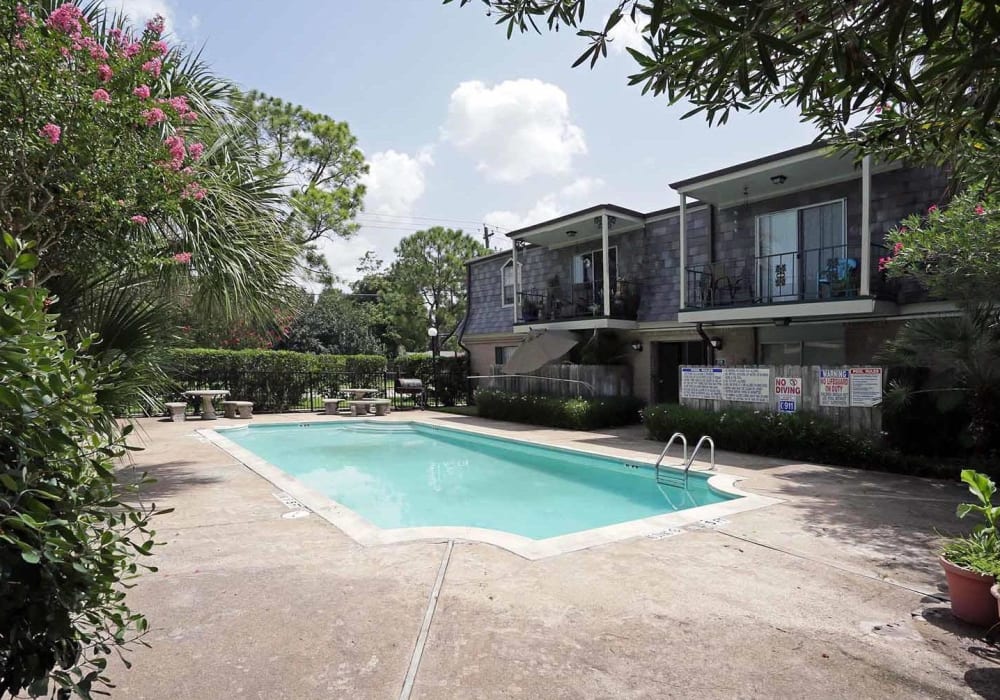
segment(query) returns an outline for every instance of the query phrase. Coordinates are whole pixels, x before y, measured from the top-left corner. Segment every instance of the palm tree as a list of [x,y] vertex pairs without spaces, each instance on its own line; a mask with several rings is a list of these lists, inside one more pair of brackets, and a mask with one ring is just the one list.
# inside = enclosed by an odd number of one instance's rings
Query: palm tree
[[988,303],[968,305],[959,316],[919,319],[907,323],[894,340],[890,341],[879,357],[880,361],[899,367],[927,370],[927,380],[919,387],[911,381],[897,380],[890,382],[886,395],[887,407],[902,408],[912,405],[913,399],[920,395],[931,395],[940,410],[949,410],[961,403],[967,407],[969,416],[968,437],[975,453],[983,455],[1000,449],[1000,307]]

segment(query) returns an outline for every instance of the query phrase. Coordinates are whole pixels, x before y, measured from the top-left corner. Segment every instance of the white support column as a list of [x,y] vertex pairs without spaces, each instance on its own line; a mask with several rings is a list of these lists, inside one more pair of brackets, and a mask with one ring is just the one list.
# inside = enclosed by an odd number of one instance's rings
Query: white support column
[[861,232],[860,297],[870,296],[871,292],[872,261],[871,256],[872,251],[871,230],[871,156],[865,155],[862,160],[862,201]]
[[611,294],[609,254],[609,225],[607,213],[603,213],[601,218],[602,234],[602,243],[603,277],[602,282],[603,296],[603,315],[608,318],[611,313]]
[[684,193],[680,193],[679,214],[679,255],[680,259],[678,269],[678,273],[680,276],[680,301],[679,308],[683,310],[686,306],[687,290],[687,273],[686,269],[687,257],[687,247],[686,196]]
[[517,251],[518,240],[512,240],[512,264],[513,286],[513,324],[517,324],[518,320],[519,298],[519,276],[517,273],[518,268]]

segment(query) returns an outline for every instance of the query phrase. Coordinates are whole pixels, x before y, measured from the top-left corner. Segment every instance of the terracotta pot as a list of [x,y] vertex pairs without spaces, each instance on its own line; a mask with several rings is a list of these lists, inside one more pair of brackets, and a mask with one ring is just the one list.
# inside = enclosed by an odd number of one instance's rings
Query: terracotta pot
[[989,627],[1000,621],[1000,605],[990,590],[996,583],[994,576],[981,574],[955,565],[939,556],[941,565],[945,572],[951,600],[952,613],[960,619],[978,626]]

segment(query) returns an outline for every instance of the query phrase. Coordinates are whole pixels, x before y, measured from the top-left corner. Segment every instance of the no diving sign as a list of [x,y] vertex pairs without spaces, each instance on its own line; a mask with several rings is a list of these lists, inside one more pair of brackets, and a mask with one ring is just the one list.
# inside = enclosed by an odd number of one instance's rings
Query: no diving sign
[[774,390],[776,399],[796,399],[802,395],[802,379],[798,377],[775,377]]
[[798,377],[776,377],[774,381],[774,391],[778,412],[791,413],[796,411],[798,401],[802,395],[802,379]]

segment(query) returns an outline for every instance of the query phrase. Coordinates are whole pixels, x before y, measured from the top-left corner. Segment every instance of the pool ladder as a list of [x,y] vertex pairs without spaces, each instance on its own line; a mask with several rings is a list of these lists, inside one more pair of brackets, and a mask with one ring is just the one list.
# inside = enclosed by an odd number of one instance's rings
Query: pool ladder
[[[661,453],[655,464],[656,483],[686,489],[688,482],[688,474],[695,459],[703,444],[708,443],[710,451],[710,469],[715,470],[715,445],[711,437],[704,435],[700,438],[693,451],[688,456],[688,443],[685,435],[676,431],[670,438]],[[661,465],[666,456],[668,451],[678,438],[683,446],[683,464],[672,467],[668,466],[661,470]],[[677,469],[682,469],[681,473],[677,475]]]

